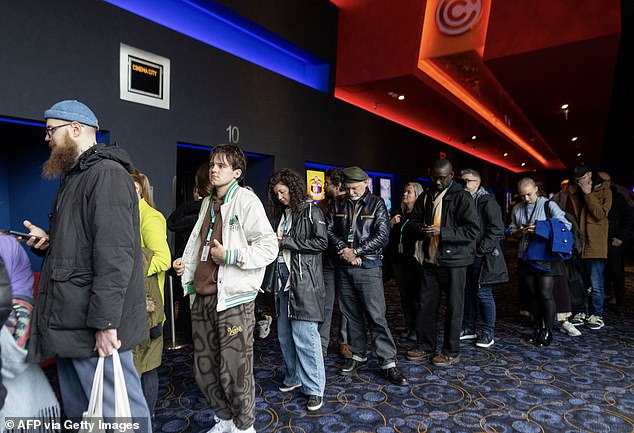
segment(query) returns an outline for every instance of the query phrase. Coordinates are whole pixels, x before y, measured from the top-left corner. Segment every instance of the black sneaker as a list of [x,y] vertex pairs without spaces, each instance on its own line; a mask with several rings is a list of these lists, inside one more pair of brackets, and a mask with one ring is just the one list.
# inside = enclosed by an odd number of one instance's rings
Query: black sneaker
[[479,337],[476,343],[477,348],[478,347],[485,348],[491,347],[495,342],[492,336],[491,336],[487,334],[483,334],[483,335]]
[[323,397],[321,396],[314,395],[310,395],[308,399],[307,406],[307,410],[312,411],[316,411],[320,409],[323,405]]
[[340,370],[340,375],[346,376],[355,374],[358,369],[366,365],[368,361],[358,361],[351,358],[346,358],[344,364]]
[[408,382],[404,375],[395,367],[392,367],[385,370],[385,375],[388,380],[392,383],[399,386],[407,386]]
[[472,340],[477,338],[477,335],[474,330],[467,328],[463,328],[460,334],[460,340]]

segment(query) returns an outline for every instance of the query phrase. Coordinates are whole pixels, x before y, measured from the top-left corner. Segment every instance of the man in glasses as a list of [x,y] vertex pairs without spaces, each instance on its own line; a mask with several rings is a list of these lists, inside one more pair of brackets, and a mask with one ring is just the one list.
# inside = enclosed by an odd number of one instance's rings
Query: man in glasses
[[44,113],[46,124],[45,138],[52,152],[43,167],[43,176],[48,179],[63,177],[50,215],[48,233],[27,220],[23,223],[32,235],[26,243],[44,255],[33,320],[29,352],[30,359],[35,362],[57,356],[57,369],[65,416],[79,420],[87,409],[98,357],[106,357],[104,380],[104,417],[111,419],[114,415],[113,374],[112,354],[115,349],[119,350],[132,417],[141,424],[139,431],[151,431],[148,409],[133,362],[132,349],[147,338],[145,294],[141,255],[138,199],[130,173],[133,167],[128,154],[119,147],[96,144],[97,119],[91,109],[77,100],[67,100],[56,103]]
[[[476,170],[468,168],[462,170],[460,174],[465,186],[465,190],[471,194],[475,201],[480,223],[480,234],[477,239],[475,260],[468,268],[465,289],[463,326],[460,336],[460,340],[471,340],[476,339],[476,347],[488,348],[494,344],[494,332],[496,317],[496,307],[493,292],[493,284],[507,282],[509,278],[505,260],[501,247],[501,242],[504,238],[504,225],[501,209],[494,196],[481,186],[481,176]],[[480,332],[476,333],[476,325],[479,310],[483,322]]]
[[[431,177],[433,184],[433,191],[427,191],[419,196],[415,204],[411,220],[405,235],[422,241],[417,249],[417,258],[423,267],[417,321],[418,347],[407,352],[407,359],[414,361],[432,359],[432,363],[437,366],[447,366],[459,360],[460,342],[464,303],[464,290],[466,279],[467,267],[474,262],[476,242],[480,232],[479,219],[474,200],[461,184],[453,180],[454,173],[451,162],[446,159],[440,159],[433,163]],[[441,289],[446,292],[447,305],[444,332],[444,340],[441,352],[436,354],[437,333],[436,324],[439,307]]]

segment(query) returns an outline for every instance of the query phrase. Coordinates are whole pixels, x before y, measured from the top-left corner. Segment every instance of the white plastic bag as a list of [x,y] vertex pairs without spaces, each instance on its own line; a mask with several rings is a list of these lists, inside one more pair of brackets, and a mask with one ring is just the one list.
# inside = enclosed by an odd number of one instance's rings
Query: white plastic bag
[[[104,367],[105,357],[100,357],[98,361],[94,376],[88,409],[83,415],[82,420],[83,421],[79,433],[103,433],[103,398],[104,376]],[[122,367],[118,351],[114,350],[112,355],[114,379],[115,422],[129,423],[131,420],[131,411]]]
[[104,428],[100,428],[103,421],[103,388],[104,366],[104,357],[100,357],[95,370],[88,408],[83,414],[81,426],[78,433],[100,433],[104,432]]

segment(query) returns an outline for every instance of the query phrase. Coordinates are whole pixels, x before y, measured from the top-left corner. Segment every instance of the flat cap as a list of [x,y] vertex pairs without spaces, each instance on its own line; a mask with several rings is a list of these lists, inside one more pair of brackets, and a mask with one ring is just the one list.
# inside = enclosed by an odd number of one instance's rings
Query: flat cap
[[94,113],[84,104],[76,100],[64,100],[55,104],[49,109],[45,111],[44,116],[45,120],[50,118],[64,120],[72,122],[78,122],[93,127],[98,128],[98,121]]
[[342,172],[344,179],[344,183],[353,183],[366,181],[369,177],[365,171],[358,167],[352,166],[353,167],[348,167],[342,170]]

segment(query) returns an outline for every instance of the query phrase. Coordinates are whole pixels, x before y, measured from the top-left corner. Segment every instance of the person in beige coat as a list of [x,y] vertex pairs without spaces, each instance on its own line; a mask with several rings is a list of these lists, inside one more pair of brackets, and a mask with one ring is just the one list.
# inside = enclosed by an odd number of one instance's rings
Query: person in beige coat
[[575,166],[574,173],[576,187],[570,191],[566,210],[575,217],[585,238],[581,259],[586,272],[585,288],[589,288],[589,294],[585,296],[581,305],[572,307],[576,312],[571,322],[576,326],[586,324],[590,329],[597,330],[604,326],[603,315],[604,289],[604,282],[603,273],[607,259],[608,219],[608,214],[612,204],[612,194],[609,183],[604,182],[599,176],[593,176],[592,170],[586,165]]

